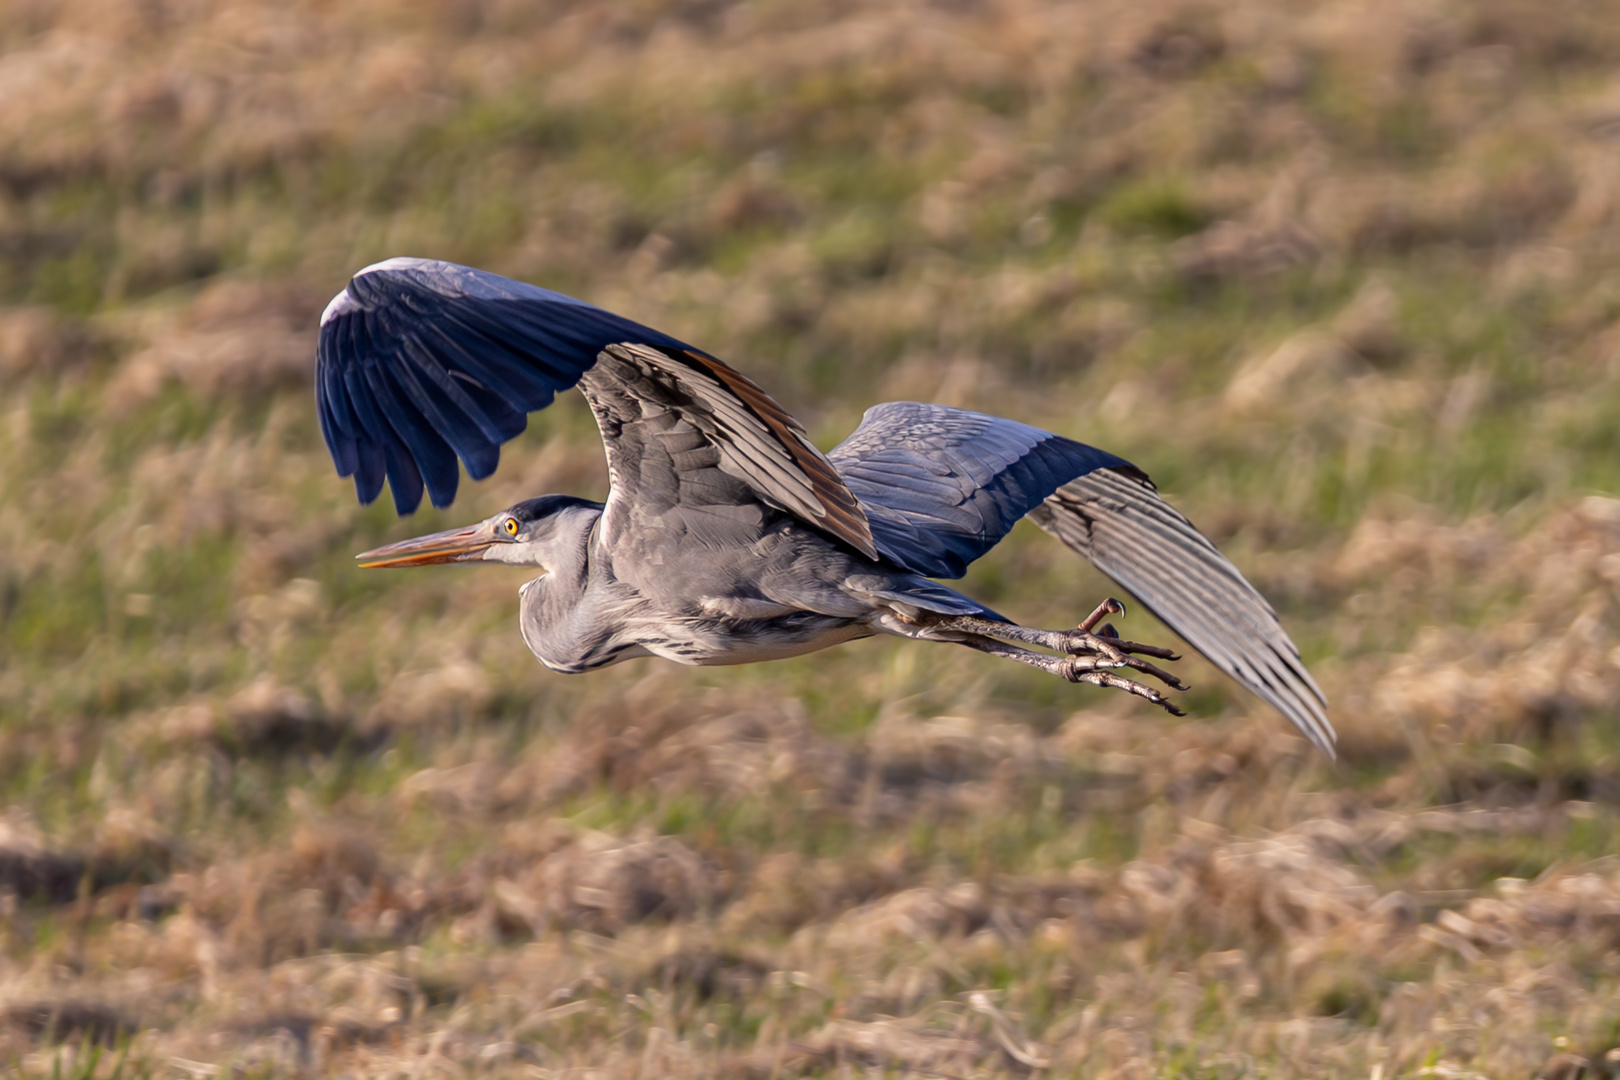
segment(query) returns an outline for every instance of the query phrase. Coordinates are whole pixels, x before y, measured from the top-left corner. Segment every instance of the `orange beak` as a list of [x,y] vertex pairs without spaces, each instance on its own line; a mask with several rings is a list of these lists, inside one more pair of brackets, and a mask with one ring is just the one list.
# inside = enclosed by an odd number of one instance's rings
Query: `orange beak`
[[368,551],[356,556],[362,568],[414,567],[434,564],[476,560],[495,542],[494,529],[485,523],[446,531],[399,542]]

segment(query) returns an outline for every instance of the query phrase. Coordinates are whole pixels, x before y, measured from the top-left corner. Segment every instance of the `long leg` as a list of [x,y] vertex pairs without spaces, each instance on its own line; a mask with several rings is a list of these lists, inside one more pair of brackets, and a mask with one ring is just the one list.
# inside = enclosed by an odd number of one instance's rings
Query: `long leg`
[[1111,668],[1126,667],[1152,676],[1179,690],[1188,689],[1176,676],[1132,654],[1138,652],[1166,659],[1178,659],[1170,650],[1123,641],[1111,635],[1093,634],[1089,627],[1109,608],[1105,603],[1076,631],[1052,631],[972,616],[943,616],[930,625],[934,629],[1034,646],[1066,654],[1073,658],[1094,657],[1107,662],[1098,666]]
[[[1143,698],[1177,716],[1187,715],[1156,689],[1117,674],[1101,667],[1125,666],[1107,659],[1072,655],[1057,657],[1040,654],[979,634],[941,636],[935,639],[954,642],[993,655],[1013,660],[1054,674],[1076,683],[1085,683],[1100,687],[1118,689]],[[1169,684],[1180,689],[1180,684],[1172,677],[1167,677]]]
[[1125,607],[1120,601],[1110,598],[1102,602],[1074,631],[1052,631],[968,616],[957,617],[965,629],[971,623],[974,632],[1069,653],[1098,652],[1108,656],[1113,651],[1142,654],[1172,661],[1180,659],[1179,655],[1169,649],[1121,640],[1111,624],[1096,625],[1108,614],[1125,614]]
[[1132,667],[1156,675],[1177,689],[1185,689],[1178,679],[1105,643],[1106,651],[1093,656],[1079,655],[1047,656],[1001,640],[975,629],[980,626],[998,635],[1021,632],[1032,635],[1056,634],[1060,640],[1065,636],[1059,632],[1034,630],[1013,624],[969,617],[935,615],[925,621],[899,617],[891,612],[881,614],[869,624],[872,628],[907,638],[955,643],[1031,666],[1074,682],[1121,690],[1143,698],[1178,716],[1186,715],[1157,690],[1115,673],[1113,669]]

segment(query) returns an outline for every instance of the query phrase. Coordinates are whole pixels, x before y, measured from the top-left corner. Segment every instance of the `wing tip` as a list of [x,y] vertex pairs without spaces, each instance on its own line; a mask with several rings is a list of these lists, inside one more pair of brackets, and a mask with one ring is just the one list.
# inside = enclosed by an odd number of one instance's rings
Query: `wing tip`
[[1327,758],[1332,763],[1338,764],[1337,743],[1337,734],[1330,722],[1323,718],[1320,723],[1320,727],[1306,730],[1307,737]]
[[[447,487],[442,487],[438,484],[428,484],[428,495],[432,506],[437,509],[445,509],[452,505],[457,495],[459,486],[459,471],[451,477]],[[416,504],[420,505],[420,496]],[[413,505],[412,512],[417,508]]]
[[[1310,691],[1309,696],[1296,690],[1291,697],[1284,697],[1274,692],[1257,694],[1286,718],[1331,762],[1338,763],[1337,745],[1338,735],[1326,712],[1327,701],[1301,663],[1297,670],[1305,676],[1305,681]],[[1252,691],[1258,690],[1241,679],[1235,679]]]
[[393,498],[397,517],[411,517],[421,505],[421,492],[402,491],[390,481],[390,488]]

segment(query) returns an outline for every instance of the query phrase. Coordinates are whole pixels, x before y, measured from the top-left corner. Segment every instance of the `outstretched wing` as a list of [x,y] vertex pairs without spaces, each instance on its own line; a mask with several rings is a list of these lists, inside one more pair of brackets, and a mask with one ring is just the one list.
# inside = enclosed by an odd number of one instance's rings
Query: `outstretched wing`
[[[749,497],[784,510],[877,558],[861,505],[793,419],[752,382],[711,356],[657,331],[566,296],[471,268],[433,260],[397,258],[364,269],[333,299],[322,316],[317,369],[317,404],[322,430],[341,476],[354,476],[359,499],[367,503],[378,495],[386,475],[400,514],[414,512],[425,488],[435,506],[448,506],[457,494],[459,457],[475,480],[494,472],[501,444],[525,430],[528,413],[548,406],[558,391],[580,385],[599,419],[618,496],[608,509],[639,496],[681,492],[681,468],[716,468],[738,484],[709,486],[733,499]],[[641,452],[649,443],[648,426],[683,441],[685,454]]]
[[1269,603],[1190,521],[1163,500],[1147,477],[1103,468],[1068,482],[1031,512],[1031,519],[1118,582],[1215,666],[1283,713],[1322,751],[1333,758],[1336,735],[1325,711],[1326,700]]
[[926,576],[954,578],[1003,538],[1025,514],[1118,582],[1217,667],[1281,711],[1331,757],[1335,737],[1324,711],[1325,700],[1269,604],[1190,522],[1161,499],[1144,473],[1115,455],[1013,421],[936,405],[888,403],[870,409],[855,432],[828,455],[865,508],[879,552],[892,562]]

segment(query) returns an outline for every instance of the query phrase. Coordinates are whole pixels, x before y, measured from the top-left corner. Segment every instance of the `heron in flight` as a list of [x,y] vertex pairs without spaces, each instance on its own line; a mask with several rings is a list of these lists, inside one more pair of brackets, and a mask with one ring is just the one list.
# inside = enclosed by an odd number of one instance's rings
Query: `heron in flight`
[[958,644],[1079,682],[1123,690],[1181,716],[1171,699],[1133,675],[1186,689],[1148,659],[1178,659],[1171,651],[1122,640],[1101,618],[1124,610],[1108,599],[1074,630],[1023,627],[936,579],[958,579],[1025,515],[1114,579],[1225,673],[1278,709],[1329,757],[1335,741],[1322,694],[1270,605],[1191,523],[1161,498],[1145,473],[1114,454],[1014,421],[940,405],[894,402],[873,406],[850,437],[824,455],[789,414],[750,379],[701,349],[570,297],[483,271],[433,259],[393,258],[365,268],[329,303],[321,318],[316,387],[319,422],[340,476],[352,476],[363,504],[376,499],[386,477],[399,515],[413,513],[425,492],[442,509],[456,497],[460,460],[475,480],[495,472],[500,448],[559,392],[578,385],[597,418],[612,485],[605,504],[560,494],[528,499],[470,526],[392,544],[358,556],[367,568],[482,561],[537,567],[541,575],[521,587],[520,628],[527,647],[551,670],[577,674],[648,654],[690,665],[738,664],[794,656],[878,634]]

